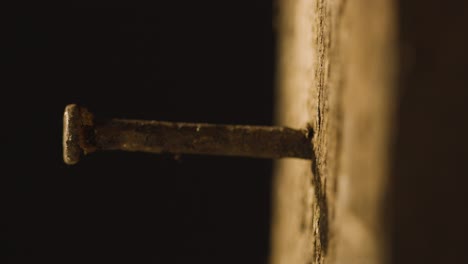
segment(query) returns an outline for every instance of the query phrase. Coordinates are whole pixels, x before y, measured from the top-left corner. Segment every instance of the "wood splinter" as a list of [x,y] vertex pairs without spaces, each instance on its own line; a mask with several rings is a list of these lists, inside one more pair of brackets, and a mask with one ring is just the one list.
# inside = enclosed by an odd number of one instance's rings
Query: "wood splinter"
[[63,143],[63,157],[66,164],[72,165],[77,163],[81,156],[97,151],[113,150],[146,152],[154,153],[192,154],[239,156],[258,158],[283,158],[288,157],[306,159],[311,159],[312,149],[308,131],[274,126],[224,125],[211,124],[181,123],[158,121],[128,120],[122,119],[95,120],[93,115],[87,109],[74,104],[66,106],[64,114]]

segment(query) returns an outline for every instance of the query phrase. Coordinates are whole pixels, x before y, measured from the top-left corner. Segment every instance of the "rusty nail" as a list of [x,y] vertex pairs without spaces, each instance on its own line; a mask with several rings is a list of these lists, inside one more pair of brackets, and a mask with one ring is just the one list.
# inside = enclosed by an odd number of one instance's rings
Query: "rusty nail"
[[227,125],[187,123],[178,123],[159,121],[152,121],[117,119],[95,120],[94,115],[85,108],[72,104],[66,107],[64,112],[63,145],[63,154],[64,162],[70,165],[75,164],[79,161],[81,156],[97,151],[109,150],[136,151],[154,153],[192,154],[240,156],[259,158],[278,158],[289,157],[305,159],[311,159],[312,153],[311,145],[307,130],[298,130],[285,127],[269,126]]

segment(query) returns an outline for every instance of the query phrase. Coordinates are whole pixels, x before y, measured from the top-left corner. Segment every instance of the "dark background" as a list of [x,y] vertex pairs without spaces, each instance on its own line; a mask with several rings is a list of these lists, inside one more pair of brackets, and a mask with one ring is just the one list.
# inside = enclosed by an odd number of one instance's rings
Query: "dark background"
[[395,130],[393,174],[394,204],[393,256],[393,263],[403,264],[424,263],[468,263],[468,190],[468,45],[468,1],[399,0],[400,26],[399,31],[401,48],[400,61],[400,85]]
[[154,7],[142,9],[108,9],[16,10],[9,12],[3,33],[6,83],[2,90],[2,134],[1,219],[2,263],[106,263],[117,261],[131,263],[266,263],[269,253],[271,160],[183,155],[179,161],[172,156],[113,152],[93,154],[83,159],[77,166],[63,165],[61,148],[62,113],[66,104],[75,103],[86,106],[100,117],[111,117],[202,122],[270,125],[272,121],[273,97],[274,43],[271,0],[250,0],[245,3],[221,1],[167,1]]

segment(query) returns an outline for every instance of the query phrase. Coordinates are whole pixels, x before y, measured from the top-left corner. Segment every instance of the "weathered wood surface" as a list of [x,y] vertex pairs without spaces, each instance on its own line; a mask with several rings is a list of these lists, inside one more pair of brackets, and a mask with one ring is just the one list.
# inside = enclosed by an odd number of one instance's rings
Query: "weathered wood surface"
[[277,89],[278,99],[277,124],[298,128],[310,126],[316,131],[313,138],[314,156],[312,162],[297,160],[278,161],[276,165],[272,232],[273,234],[271,264],[344,263],[386,263],[389,259],[388,231],[386,217],[388,211],[389,169],[396,80],[397,46],[396,42],[395,1],[387,0],[362,0],[358,1],[332,0],[280,0],[278,4],[279,59]]
[[312,162],[293,160],[278,161],[276,169],[272,251],[271,264],[343,263],[468,263],[468,213],[466,209],[468,176],[468,47],[468,4],[462,1],[408,0],[279,0],[278,28],[280,36],[278,82],[278,124],[296,127],[311,126],[315,132],[313,139],[314,155]]

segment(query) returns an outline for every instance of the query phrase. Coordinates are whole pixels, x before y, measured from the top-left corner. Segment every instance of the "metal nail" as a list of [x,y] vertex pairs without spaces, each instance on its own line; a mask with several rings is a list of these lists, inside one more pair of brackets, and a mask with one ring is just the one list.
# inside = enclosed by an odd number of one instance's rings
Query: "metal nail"
[[311,159],[312,153],[312,147],[308,131],[275,126],[226,125],[187,123],[118,119],[111,119],[103,120],[95,119],[93,114],[83,107],[73,104],[66,106],[64,114],[63,143],[63,154],[64,162],[69,165],[76,164],[82,156],[97,151],[117,150],[156,153],[193,154],[238,156],[258,158],[283,158],[288,157],[306,159]]

